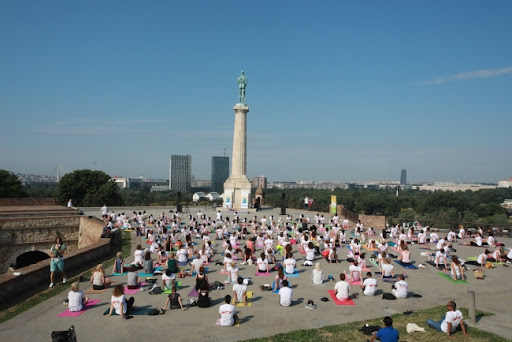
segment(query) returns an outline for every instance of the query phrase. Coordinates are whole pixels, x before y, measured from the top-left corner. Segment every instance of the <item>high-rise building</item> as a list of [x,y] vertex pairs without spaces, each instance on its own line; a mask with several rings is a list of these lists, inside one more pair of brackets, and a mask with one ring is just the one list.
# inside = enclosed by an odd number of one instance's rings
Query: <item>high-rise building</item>
[[406,169],[402,169],[401,172],[400,181],[400,185],[405,185],[407,182],[406,177],[406,173],[407,173]]
[[263,176],[255,177],[251,180],[251,187],[253,188],[257,188],[261,185],[262,188],[265,189],[267,188],[267,179],[266,177],[262,175]]
[[228,179],[229,175],[229,157],[214,156],[212,157],[211,176],[211,192],[217,192],[220,194],[222,194],[224,190],[224,182]]
[[169,189],[174,191],[189,192],[191,191],[192,170],[191,165],[191,155],[171,155],[170,160],[169,183]]

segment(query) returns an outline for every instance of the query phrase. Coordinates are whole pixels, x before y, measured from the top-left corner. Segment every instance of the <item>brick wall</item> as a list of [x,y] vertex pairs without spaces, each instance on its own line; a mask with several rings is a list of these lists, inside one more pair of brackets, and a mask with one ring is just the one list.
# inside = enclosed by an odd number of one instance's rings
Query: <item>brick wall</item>
[[359,214],[358,216],[361,221],[364,225],[365,228],[373,227],[376,229],[382,229],[386,227],[386,218],[385,216],[381,216],[369,215]]
[[80,218],[80,229],[78,243],[78,248],[82,248],[96,243],[100,240],[100,236],[101,236],[104,224],[101,220],[95,218],[91,218],[82,216]]

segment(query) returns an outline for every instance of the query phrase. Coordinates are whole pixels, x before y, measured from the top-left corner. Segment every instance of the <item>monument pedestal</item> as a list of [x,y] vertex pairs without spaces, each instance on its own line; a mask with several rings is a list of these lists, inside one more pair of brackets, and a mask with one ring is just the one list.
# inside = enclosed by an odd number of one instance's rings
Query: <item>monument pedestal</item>
[[249,202],[251,198],[251,184],[247,177],[244,175],[242,176],[230,176],[224,184],[224,197],[225,195],[224,203],[225,207],[238,210],[243,209],[249,209]]

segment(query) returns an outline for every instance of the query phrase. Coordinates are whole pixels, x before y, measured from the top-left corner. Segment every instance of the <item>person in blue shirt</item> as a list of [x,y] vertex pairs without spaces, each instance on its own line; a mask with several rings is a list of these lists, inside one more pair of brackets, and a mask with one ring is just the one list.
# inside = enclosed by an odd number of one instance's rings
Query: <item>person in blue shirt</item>
[[380,329],[375,333],[374,334],[370,342],[374,342],[375,340],[379,340],[382,342],[397,342],[399,339],[399,335],[398,330],[392,327],[393,321],[391,317],[387,316],[383,319],[385,326],[385,327]]

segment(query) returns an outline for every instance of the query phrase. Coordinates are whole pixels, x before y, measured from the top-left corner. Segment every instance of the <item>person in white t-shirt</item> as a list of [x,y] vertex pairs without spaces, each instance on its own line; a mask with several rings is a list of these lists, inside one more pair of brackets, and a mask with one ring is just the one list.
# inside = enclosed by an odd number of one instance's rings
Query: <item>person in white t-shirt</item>
[[364,281],[362,285],[360,286],[362,291],[365,296],[374,296],[375,292],[376,292],[376,288],[378,284],[376,279],[372,277],[372,273],[371,272],[367,272],[367,277]]
[[134,303],[134,298],[132,297],[127,301],[124,294],[124,286],[121,284],[115,287],[111,299],[111,303],[109,312],[106,316],[108,317],[112,315],[113,311],[122,318],[130,318],[129,313]]
[[219,308],[219,314],[221,315],[220,322],[220,326],[226,326],[224,327],[232,326],[236,323],[235,322],[238,318],[236,314],[236,308],[235,306],[231,304],[231,296],[226,294],[225,299],[225,304],[222,304]]
[[285,270],[286,273],[289,274],[293,274],[295,271],[296,261],[293,257],[293,255],[292,253],[288,253],[284,262]]
[[453,301],[449,301],[446,306],[447,310],[446,314],[442,317],[440,321],[434,321],[429,318],[426,322],[428,326],[441,332],[445,332],[450,337],[452,333],[456,331],[459,324],[464,335],[464,336],[468,337],[467,331],[463,321],[463,316],[461,312],[456,309],[456,303]]
[[335,285],[334,289],[336,297],[338,300],[343,301],[350,299],[350,287],[349,283],[345,281],[345,274],[341,273],[340,276],[340,281],[338,281]]
[[142,249],[141,244],[137,245],[136,250],[134,253],[134,264],[142,266],[144,261],[144,252]]
[[68,294],[68,309],[70,312],[74,312],[81,311],[86,304],[88,302],[89,298],[84,296],[83,292],[79,290],[79,282],[74,282],[71,286],[71,290]]
[[385,259],[383,259],[381,268],[382,274],[380,279],[389,278],[394,278],[394,267],[391,263],[391,259],[389,258]]
[[264,252],[260,254],[260,258],[257,259],[257,262],[258,272],[269,272],[268,261],[266,257]]
[[242,303],[246,306],[247,304],[247,285],[243,284],[244,281],[242,277],[237,278],[237,282],[233,287],[233,304]]
[[279,290],[279,299],[280,305],[285,307],[293,305],[292,304],[292,300],[293,290],[288,286],[288,282],[289,281],[285,280],[282,283],[283,287]]
[[323,271],[320,266],[320,263],[317,262],[315,265],[315,268],[312,273],[312,282],[317,285],[319,285],[323,283]]
[[403,274],[399,274],[401,275],[398,275],[398,281],[393,285],[392,286],[392,294],[398,299],[403,299],[407,298],[408,292],[408,286],[407,282],[404,281],[405,278]]

